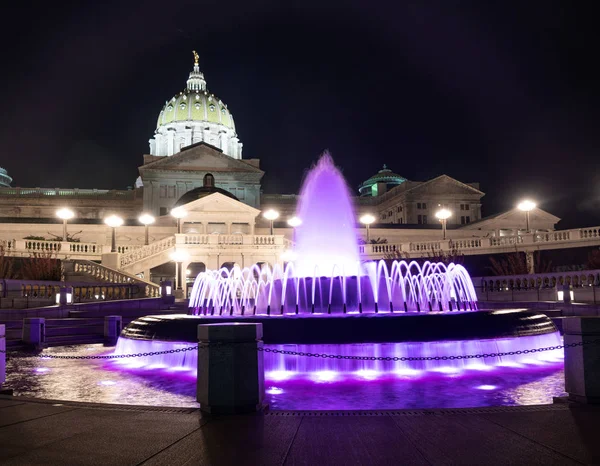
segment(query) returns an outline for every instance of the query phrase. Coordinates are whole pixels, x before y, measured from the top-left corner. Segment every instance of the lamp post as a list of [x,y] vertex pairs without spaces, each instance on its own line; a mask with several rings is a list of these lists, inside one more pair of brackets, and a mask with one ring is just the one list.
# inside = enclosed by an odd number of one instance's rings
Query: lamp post
[[525,212],[526,220],[526,233],[530,233],[530,211],[531,211],[536,208],[536,203],[530,200],[522,200],[517,206],[518,209],[524,212]]
[[154,223],[155,221],[155,217],[147,213],[144,213],[138,218],[139,222],[143,224],[145,227],[145,239],[144,244],[147,245],[149,244],[149,225]]
[[182,220],[186,215],[187,217],[187,212],[182,207],[178,207],[171,210],[171,215],[175,218],[177,219],[177,233],[180,234],[182,233]]
[[366,226],[366,243],[368,244],[370,240],[369,234],[370,224],[371,224],[375,221],[375,217],[373,215],[369,214],[363,214],[359,219],[360,222]]
[[111,251],[112,253],[117,252],[116,241],[116,229],[121,226],[122,226],[124,222],[122,218],[116,215],[112,215],[104,219],[105,224],[112,228]]
[[287,220],[287,224],[293,228],[293,241],[295,244],[296,240],[296,227],[300,226],[302,224],[302,220],[299,217],[295,216]]
[[186,251],[177,250],[171,254],[170,258],[174,261],[176,265],[175,276],[175,289],[179,291],[183,289],[182,288],[183,278],[181,272],[182,266],[184,261],[188,259],[189,255]]
[[270,235],[274,235],[274,230],[273,223],[279,216],[278,212],[272,209],[269,209],[263,213],[264,218],[265,218],[270,221]]
[[56,214],[58,218],[62,219],[63,223],[63,241],[66,242],[68,237],[67,232],[67,221],[73,218],[75,215],[73,211],[67,208],[62,208],[57,211]]
[[449,210],[444,208],[442,208],[435,213],[436,218],[438,218],[442,224],[443,238],[444,241],[446,238],[446,228],[447,220],[452,214],[453,213]]

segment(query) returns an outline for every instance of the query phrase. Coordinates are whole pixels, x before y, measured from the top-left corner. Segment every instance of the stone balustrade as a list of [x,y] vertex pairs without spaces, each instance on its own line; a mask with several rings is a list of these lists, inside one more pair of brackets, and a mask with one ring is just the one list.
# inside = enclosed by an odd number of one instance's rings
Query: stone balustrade
[[144,280],[140,278],[122,271],[113,269],[91,261],[82,260],[73,261],[73,271],[76,273],[83,273],[104,282],[120,284],[136,284],[144,288],[144,297],[156,297],[160,296],[160,286],[152,282]]
[[139,283],[130,282],[124,283],[96,283],[32,280],[0,279],[0,299],[2,303],[0,307],[6,307],[5,302],[15,308],[14,300],[26,299],[30,301],[28,306],[21,306],[22,302],[17,303],[18,307],[25,307],[49,305],[55,304],[55,298],[62,287],[70,287],[73,291],[73,303],[103,300],[127,299],[140,296]]
[[30,255],[33,253],[55,253],[61,257],[70,255],[83,256],[99,256],[104,252],[108,252],[111,247],[95,243],[68,242],[45,240],[34,240],[24,239],[22,240],[12,240],[6,241],[6,245],[7,251],[12,255]]
[[171,236],[144,246],[139,247],[121,255],[119,259],[120,268],[125,267],[147,258],[163,252],[175,246],[176,240],[174,236]]

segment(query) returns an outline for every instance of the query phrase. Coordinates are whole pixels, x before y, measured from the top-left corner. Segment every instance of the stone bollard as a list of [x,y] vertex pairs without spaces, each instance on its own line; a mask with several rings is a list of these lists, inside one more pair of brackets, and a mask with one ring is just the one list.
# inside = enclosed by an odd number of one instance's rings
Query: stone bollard
[[24,318],[23,320],[22,339],[25,344],[33,347],[36,349],[42,349],[46,346],[45,331],[45,318]]
[[104,321],[104,346],[115,346],[120,335],[122,328],[122,316],[105,316]]
[[6,355],[5,353],[6,349],[5,328],[5,324],[0,324],[0,390],[2,386],[6,379]]
[[600,343],[588,343],[581,346],[568,347],[568,345],[600,339],[600,317],[568,317],[563,320],[565,364],[565,387],[569,400],[584,403],[600,403],[600,378],[598,374],[600,370]]
[[[261,411],[264,407],[264,377],[263,352],[256,349],[263,347],[262,336],[262,323],[228,323],[226,324],[206,324],[198,326],[199,345],[205,344],[216,345],[211,347],[198,349],[197,401],[201,404],[201,411],[211,414],[230,414]],[[220,342],[224,346],[216,346]]]

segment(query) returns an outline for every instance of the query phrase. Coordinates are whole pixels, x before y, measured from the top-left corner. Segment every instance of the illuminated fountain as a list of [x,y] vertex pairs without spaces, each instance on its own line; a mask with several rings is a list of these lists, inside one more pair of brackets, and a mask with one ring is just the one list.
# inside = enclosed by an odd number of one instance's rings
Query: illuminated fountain
[[476,309],[476,296],[468,273],[462,266],[453,264],[448,265],[425,262],[422,267],[416,262],[394,261],[389,267],[384,261],[361,264],[355,228],[356,218],[349,191],[343,177],[328,154],[324,154],[309,173],[303,185],[297,212],[303,223],[296,228],[296,243],[291,254],[295,259],[282,268],[277,265],[272,269],[255,266],[241,270],[237,268],[203,272],[197,277],[191,294],[190,305],[196,314],[240,315],[307,314],[395,311],[472,310]]
[[[551,320],[543,314],[527,311],[478,311],[475,291],[468,273],[461,265],[425,262],[385,261],[361,263],[355,227],[356,217],[345,180],[326,153],[309,172],[302,188],[297,214],[303,222],[296,229],[296,241],[290,261],[284,266],[223,269],[199,274],[194,284],[189,304],[192,316],[148,316],[132,322],[122,333],[116,351],[121,354],[156,351],[184,346],[196,341],[197,324],[229,321],[262,322],[265,345],[281,350],[332,355],[324,358],[265,353],[266,379],[282,380],[296,374],[307,374],[319,381],[337,380],[341,374],[354,374],[364,379],[374,378],[383,373],[411,376],[432,372],[455,373],[467,370],[489,370],[496,366],[523,367],[558,362],[562,354],[559,350],[501,356],[489,355],[556,345],[560,345],[560,336]],[[138,366],[196,369],[196,354],[187,352],[135,360]]]

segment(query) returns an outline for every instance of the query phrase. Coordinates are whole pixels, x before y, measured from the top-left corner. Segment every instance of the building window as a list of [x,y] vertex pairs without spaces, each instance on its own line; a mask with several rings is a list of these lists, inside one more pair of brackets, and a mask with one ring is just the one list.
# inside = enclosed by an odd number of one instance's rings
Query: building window
[[162,216],[167,215],[167,208],[165,207],[160,207],[159,210],[159,215]]
[[466,224],[469,224],[470,222],[470,216],[466,216]]
[[421,209],[422,204],[421,203],[417,203],[417,209]]
[[469,224],[470,222],[470,216],[461,216],[461,224]]
[[470,210],[470,205],[469,204],[465,204],[465,210]]
[[213,187],[215,186],[215,182],[214,177],[211,173],[208,173],[204,176],[203,181],[203,186],[206,187]]
[[418,215],[418,219],[417,219],[418,221],[417,222],[418,224],[422,224],[422,215]]
[[427,209],[427,205],[426,203],[422,203],[422,209],[425,210]]
[[400,224],[403,224],[403,218],[400,218],[399,221]]
[[460,210],[470,210],[470,205],[468,204],[460,204]]
[[240,201],[245,200],[245,188],[238,188],[237,191],[237,197]]
[[428,222],[427,215],[423,215],[423,224],[427,224]]
[[159,197],[162,198],[166,198],[167,196],[167,186],[165,185],[160,185],[159,192]]
[[175,198],[176,194],[176,187],[174,186],[169,186],[168,189],[168,197],[171,198]]

